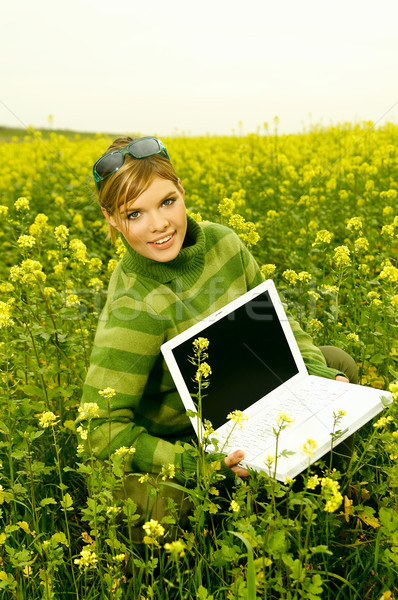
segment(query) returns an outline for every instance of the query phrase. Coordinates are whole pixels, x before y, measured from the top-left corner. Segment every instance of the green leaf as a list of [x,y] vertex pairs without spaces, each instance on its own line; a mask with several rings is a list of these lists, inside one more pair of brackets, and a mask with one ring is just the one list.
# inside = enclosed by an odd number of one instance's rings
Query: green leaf
[[319,546],[310,547],[310,551],[312,554],[319,553],[325,553],[329,555],[333,555],[333,553],[329,550],[327,545],[317,545]]
[[60,543],[68,547],[68,541],[65,534],[62,532],[57,532],[51,536],[51,540],[53,540],[56,544]]
[[42,389],[37,386],[31,384],[27,384],[23,386],[24,393],[28,396],[36,396],[42,398],[43,394]]
[[71,510],[72,506],[73,506],[73,502],[72,498],[69,493],[64,494],[64,498],[60,503],[62,507],[66,510]]
[[254,563],[253,554],[253,550],[251,545],[249,541],[241,534],[237,532],[230,531],[228,532],[232,534],[239,538],[243,542],[247,549],[248,560],[247,565],[247,600],[256,600],[256,581]]
[[40,503],[41,506],[43,507],[51,504],[56,505],[57,503],[57,501],[53,498],[43,498]]
[[200,600],[213,600],[213,595],[208,595],[207,589],[200,585],[200,586],[197,591],[197,599]]

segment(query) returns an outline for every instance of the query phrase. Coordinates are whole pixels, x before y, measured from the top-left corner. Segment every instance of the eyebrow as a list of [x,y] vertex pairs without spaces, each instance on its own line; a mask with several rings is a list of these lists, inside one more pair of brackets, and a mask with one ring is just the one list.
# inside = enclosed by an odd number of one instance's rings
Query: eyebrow
[[[134,202],[131,208],[126,207],[126,212],[124,209],[124,202],[121,206],[123,210],[119,210],[119,213],[121,216],[130,212],[138,211],[140,210],[139,205],[137,209],[136,207],[135,209]],[[166,192],[162,198],[159,201],[160,204],[165,200],[169,198],[174,194],[178,193],[178,190],[174,187],[172,191],[170,188],[170,191]]]

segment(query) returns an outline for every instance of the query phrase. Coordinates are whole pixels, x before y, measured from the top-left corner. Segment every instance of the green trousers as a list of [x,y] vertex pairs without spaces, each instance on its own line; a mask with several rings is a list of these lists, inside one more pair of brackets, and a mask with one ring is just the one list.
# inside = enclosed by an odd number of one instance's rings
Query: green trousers
[[[175,503],[178,526],[186,529],[189,523],[188,518],[191,507],[190,501],[182,491],[161,482],[159,474],[148,474],[149,482],[139,483],[140,475],[132,474],[126,477],[124,481],[124,487],[116,494],[116,498],[132,499],[137,506],[138,519],[130,529],[130,534],[135,544],[140,545],[145,535],[142,525],[152,518],[160,522],[165,515],[170,515],[170,506]],[[328,366],[340,371],[346,375],[350,382],[357,383],[358,379],[357,365],[351,356],[344,351],[334,346],[323,346],[319,348],[324,355]],[[349,459],[352,453],[353,435],[335,448],[333,466],[340,467],[344,464],[344,459]],[[169,539],[173,537],[173,529],[172,525],[169,529]],[[165,541],[169,541],[166,535]]]

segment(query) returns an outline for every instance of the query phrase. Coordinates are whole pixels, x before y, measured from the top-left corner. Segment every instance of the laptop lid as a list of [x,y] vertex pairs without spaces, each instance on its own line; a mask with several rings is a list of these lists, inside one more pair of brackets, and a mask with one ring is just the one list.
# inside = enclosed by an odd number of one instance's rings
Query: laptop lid
[[[193,341],[199,337],[207,338],[209,342],[207,363],[211,366],[210,384],[204,391],[202,401],[202,419],[211,421],[215,430],[225,423],[227,414],[236,409],[243,411],[249,416],[251,412],[255,413],[255,405],[266,395],[277,391],[280,387],[289,382],[289,387],[302,377],[307,376],[306,368],[275,286],[272,280],[267,280],[219,310],[162,345],[161,349],[184,405],[188,409],[196,411],[191,395],[197,392],[195,377],[197,367],[191,364],[188,357],[193,357]],[[191,422],[198,435],[198,423],[196,418],[192,417]]]

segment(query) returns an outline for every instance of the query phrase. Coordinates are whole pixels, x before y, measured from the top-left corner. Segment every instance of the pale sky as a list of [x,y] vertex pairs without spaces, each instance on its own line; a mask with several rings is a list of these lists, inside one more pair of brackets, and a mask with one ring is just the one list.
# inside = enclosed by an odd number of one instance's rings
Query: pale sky
[[47,127],[50,113],[54,118],[54,127],[97,132],[156,134],[165,136],[178,132],[188,134],[231,134],[233,130],[248,133],[279,116],[281,133],[301,131],[312,123],[371,120],[379,124],[389,121],[398,122],[398,0],[196,0],[67,0],[21,0],[3,4],[1,22],[0,125]]

